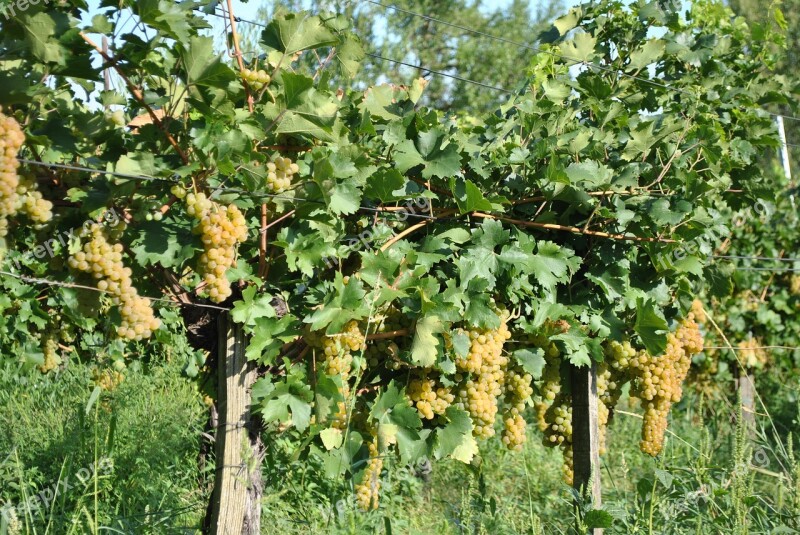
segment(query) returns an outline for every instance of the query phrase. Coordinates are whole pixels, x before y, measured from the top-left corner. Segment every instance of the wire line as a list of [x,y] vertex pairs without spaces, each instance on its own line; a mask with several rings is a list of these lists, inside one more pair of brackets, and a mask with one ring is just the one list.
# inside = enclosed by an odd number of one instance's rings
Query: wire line
[[[105,174],[131,180],[158,181],[166,182],[176,184],[182,184],[178,180],[159,177],[154,177],[143,175],[135,175],[110,171],[99,169],[80,166],[34,161],[21,158],[16,158],[19,162],[30,165],[35,165],[44,167],[80,171],[95,174]],[[249,191],[237,188],[221,187],[214,191],[234,193],[259,198],[264,197],[320,204],[320,205],[327,206],[325,202],[321,200],[290,196]],[[387,214],[398,213],[367,206],[359,206],[358,210]],[[422,219],[436,219],[430,216],[407,211],[402,213],[407,217],[412,217]],[[257,176],[263,178],[263,176],[248,170],[246,170]]]
[[713,258],[733,259],[756,260],[770,261],[793,262],[800,262],[800,258],[771,257],[754,256],[732,255],[712,255]]
[[[0,275],[9,276],[30,283],[69,288],[73,288],[84,289],[106,294],[112,294],[107,290],[101,290],[95,287],[77,284],[25,276],[5,271],[0,271]],[[158,298],[142,296],[152,301],[164,302],[178,306],[187,306],[220,310],[225,311],[232,310],[229,308],[191,302],[182,302],[164,298]]]

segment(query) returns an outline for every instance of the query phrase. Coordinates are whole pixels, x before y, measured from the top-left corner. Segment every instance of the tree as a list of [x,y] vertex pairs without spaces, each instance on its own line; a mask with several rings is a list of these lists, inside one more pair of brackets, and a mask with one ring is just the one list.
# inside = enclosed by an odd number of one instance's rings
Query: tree
[[[524,44],[531,48],[510,44],[365,1],[318,2],[315,11],[343,13],[353,22],[355,32],[366,45],[367,52],[386,58],[424,67],[513,92],[524,81],[525,69],[537,45],[537,36],[560,10],[562,0],[539,1],[535,10],[530,0],[512,0],[506,7],[496,7],[493,3],[479,0],[401,0],[387,3],[404,10],[441,19],[479,32]],[[379,80],[408,85],[422,74],[428,81],[421,103],[446,112],[452,111],[476,114],[492,110],[507,99],[507,93],[434,74],[367,55],[355,82],[364,89]],[[302,0],[274,2],[272,6],[261,8],[259,20],[269,21],[272,16],[301,8]],[[249,28],[246,48],[257,48],[257,31]]]

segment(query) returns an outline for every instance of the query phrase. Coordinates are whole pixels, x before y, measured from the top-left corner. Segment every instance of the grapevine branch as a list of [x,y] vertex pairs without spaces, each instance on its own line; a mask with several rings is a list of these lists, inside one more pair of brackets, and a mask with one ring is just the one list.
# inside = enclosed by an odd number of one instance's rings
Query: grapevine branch
[[642,237],[634,236],[623,234],[613,234],[599,231],[585,230],[578,227],[561,225],[549,223],[542,223],[511,218],[478,212],[472,212],[472,216],[489,219],[493,219],[521,226],[565,231],[577,234],[581,234],[618,240],[644,242],[678,243],[674,240],[660,238]]

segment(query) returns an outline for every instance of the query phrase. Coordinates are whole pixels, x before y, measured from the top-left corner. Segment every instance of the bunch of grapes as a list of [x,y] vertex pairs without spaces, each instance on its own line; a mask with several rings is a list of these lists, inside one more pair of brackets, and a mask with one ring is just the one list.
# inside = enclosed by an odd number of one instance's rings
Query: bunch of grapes
[[210,299],[219,304],[231,296],[231,285],[226,276],[227,270],[236,264],[237,245],[247,239],[247,228],[245,218],[235,205],[221,205],[207,198],[205,193],[188,193],[185,198],[188,214],[195,218],[198,222],[194,230],[202,236],[204,252],[199,259],[198,272],[202,275],[207,286]]
[[37,223],[46,223],[52,219],[52,202],[44,199],[41,193],[38,189],[34,179],[28,176],[22,175],[19,179],[19,183],[17,188],[18,200],[18,212],[24,213],[30,217],[30,219]]
[[562,361],[559,349],[555,344],[550,342],[544,335],[538,335],[532,339],[534,345],[543,349],[545,353],[545,365],[542,372],[542,376],[538,384],[539,397],[534,403],[534,407],[537,417],[537,424],[541,432],[546,430],[548,424],[544,416],[551,403],[555,400],[561,389],[561,369]]
[[559,447],[562,451],[564,460],[563,469],[563,476],[566,483],[572,485],[574,475],[573,468],[574,470],[572,447],[572,403],[571,396],[559,394],[550,407],[546,410],[544,418],[547,424],[544,434],[543,442],[545,446],[552,447]]
[[369,459],[361,481],[355,486],[356,498],[359,506],[362,510],[367,511],[377,509],[379,505],[380,491],[381,484],[380,477],[383,466],[383,461],[379,454],[377,437],[368,444],[369,452]]
[[764,367],[768,361],[768,353],[763,349],[760,339],[756,338],[749,338],[738,343],[737,346],[739,348],[738,355],[744,367],[750,369],[755,369]]
[[19,184],[17,155],[25,140],[25,136],[18,122],[12,117],[7,116],[0,112],[0,220],[2,224],[0,228],[0,237],[4,237],[7,232],[7,218],[15,213],[17,209],[18,197],[17,189]]
[[54,330],[49,328],[43,335],[42,340],[42,349],[44,356],[44,363],[38,367],[39,371],[44,374],[57,369],[62,362],[59,353],[58,339]]
[[613,411],[621,395],[623,385],[630,380],[630,369],[632,360],[636,357],[637,352],[628,341],[620,342],[612,340],[604,346],[605,361],[601,367],[602,372],[598,376],[598,392],[601,388],[601,376],[603,383],[603,394],[599,397],[609,412],[609,421],[613,414]]
[[139,296],[132,282],[132,270],[124,266],[122,259],[123,245],[109,243],[106,233],[100,224],[95,223],[81,232],[81,237],[89,239],[84,245],[82,250],[70,257],[68,263],[71,268],[91,274],[97,281],[96,288],[110,294],[114,305],[119,307],[122,320],[117,332],[120,337],[130,340],[142,340],[150,337],[153,331],[159,328],[160,320],[155,317],[149,299]]
[[698,323],[706,323],[706,318],[705,309],[701,301],[697,299],[692,301],[690,312]]
[[114,391],[124,380],[124,376],[120,371],[108,369],[102,371],[97,368],[93,370],[92,378],[95,385],[108,392]]
[[407,392],[410,399],[415,405],[422,417],[429,420],[433,419],[435,415],[443,415],[448,407],[454,402],[455,397],[451,390],[442,385],[433,379],[423,376],[424,377],[412,379],[409,384]]
[[635,376],[631,393],[642,399],[644,411],[645,409],[640,450],[653,456],[658,455],[662,449],[671,404],[680,401],[682,394],[682,384],[690,368],[692,356],[703,349],[703,339],[693,314],[689,313],[686,319],[680,322],[675,333],[668,334],[665,354],[660,357],[655,357],[643,351],[631,360],[632,371]]
[[258,92],[265,86],[269,85],[271,78],[267,72],[263,70],[253,70],[245,68],[240,73],[240,75],[252,89]]
[[457,367],[472,374],[466,381],[458,392],[458,404],[469,412],[474,425],[473,434],[480,438],[487,438],[495,435],[494,424],[498,410],[498,397],[502,394],[505,372],[508,360],[502,353],[504,342],[510,338],[511,334],[507,326],[507,313],[500,313],[501,326],[493,330],[473,330],[469,333],[471,344],[468,358],[456,362]]
[[503,415],[504,431],[501,439],[508,449],[519,451],[527,440],[526,433],[526,422],[522,415],[526,401],[533,395],[533,389],[531,385],[532,376],[515,367],[507,369],[505,380],[505,402],[506,408]]
[[[327,375],[332,376],[339,376],[341,381],[340,393],[343,399],[338,402],[337,411],[333,419],[333,427],[343,430],[347,422],[347,402],[350,394],[349,387],[349,379],[352,369],[353,353],[364,350],[366,346],[366,340],[357,321],[352,320],[346,324],[342,334],[322,337],[321,342],[324,358],[323,366]],[[309,341],[314,344],[315,340],[312,335]]]
[[286,191],[291,188],[293,175],[299,172],[299,166],[290,159],[286,157],[277,156],[274,161],[267,163],[267,184],[272,192],[279,193]]

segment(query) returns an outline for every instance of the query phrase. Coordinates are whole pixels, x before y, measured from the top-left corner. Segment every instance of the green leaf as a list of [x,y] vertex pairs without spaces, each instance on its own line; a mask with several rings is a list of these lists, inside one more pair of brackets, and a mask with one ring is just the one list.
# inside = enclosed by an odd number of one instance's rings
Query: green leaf
[[196,36],[188,40],[188,46],[180,48],[181,58],[185,65],[187,85],[191,85],[224,88],[237,77],[233,70],[222,62],[219,55],[215,53],[213,38],[204,36]]
[[272,297],[267,294],[260,294],[256,296],[257,290],[256,286],[250,286],[242,292],[242,300],[235,302],[231,315],[234,322],[246,325],[255,325],[257,318],[272,318],[276,317],[276,313],[271,303]]
[[296,319],[290,315],[286,315],[279,319],[272,317],[260,317],[255,320],[252,327],[247,330],[253,333],[246,350],[245,355],[248,360],[255,360],[264,365],[270,365],[279,354],[283,344],[292,341],[301,333],[297,326]]
[[664,55],[666,45],[664,40],[660,39],[650,39],[642,46],[630,54],[630,66],[636,70],[640,70],[660,59]]
[[544,350],[537,347],[516,350],[512,354],[512,358],[516,360],[522,367],[524,371],[530,374],[534,380],[538,380],[541,377],[542,371],[546,363],[544,356]]
[[19,17],[25,34],[25,43],[35,57],[44,63],[54,63],[60,65],[65,65],[68,51],[56,38],[70,29],[69,21],[66,14],[54,11],[52,12],[41,12],[31,15],[26,14]]
[[428,316],[419,320],[416,325],[411,351],[411,359],[415,364],[425,367],[432,367],[435,363],[438,352],[439,338],[435,335],[444,331],[444,326],[439,318],[435,316]]
[[637,311],[634,329],[641,339],[648,352],[652,355],[660,355],[666,348],[666,334],[670,331],[667,322],[651,301],[640,298],[637,301]]
[[147,221],[139,222],[135,229],[136,236],[132,241],[130,249],[134,254],[137,263],[143,266],[158,264],[168,268],[180,266],[193,257],[196,251],[192,234],[190,229],[180,225],[171,219],[158,222],[154,221]]
[[407,181],[397,169],[391,168],[389,169],[381,169],[377,172],[370,175],[364,190],[364,194],[367,198],[376,199],[385,202],[395,200],[403,195],[396,195],[395,192],[403,188]]
[[309,402],[311,391],[307,385],[301,386],[296,384],[280,383],[261,401],[261,407],[260,411],[265,422],[278,422],[286,424],[290,422],[301,432],[307,428],[310,422],[311,406]]
[[202,18],[194,14],[194,5],[190,2],[176,2],[164,0],[139,0],[132,4],[135,10],[143,22],[157,29],[161,32],[181,42],[189,41],[191,36],[196,33],[199,28],[206,28],[210,27]]
[[262,33],[261,40],[267,46],[288,55],[292,55],[300,51],[336,45],[338,41],[335,35],[323,25],[320,17],[305,12],[296,14],[288,14],[283,17],[275,18]]
[[437,444],[435,452],[437,458],[442,458],[452,454],[460,447],[467,445],[467,451],[462,453],[469,453],[469,442],[473,440],[472,433],[473,425],[468,413],[453,406],[449,406],[444,414],[448,422],[445,426],[438,429],[436,434]]
[[574,38],[559,45],[559,50],[566,60],[577,62],[585,62],[589,61],[597,56],[595,49],[597,41],[591,34],[584,32],[576,34]]
[[450,176],[450,188],[461,213],[466,213],[474,211],[486,211],[492,209],[492,204],[485,198],[483,194],[473,182],[458,176]]
[[578,25],[583,15],[581,7],[577,7],[569,10],[567,14],[555,20],[553,24],[556,29],[557,29],[560,36],[564,36]]
[[613,527],[613,517],[609,512],[598,509],[592,509],[585,514],[584,521],[587,528],[593,529],[597,528],[606,529]]
[[406,139],[395,148],[394,159],[396,167],[400,172],[404,173],[410,169],[419,165],[423,165],[422,176],[427,179],[434,177],[445,178],[458,175],[461,169],[459,152],[455,144],[448,141],[443,130],[439,128],[434,128],[429,131],[419,133],[416,141]]
[[323,306],[304,319],[305,323],[311,323],[311,330],[319,330],[327,326],[326,334],[337,334],[345,324],[352,319],[363,319],[369,312],[364,299],[366,295],[360,281],[353,276],[345,286],[341,273],[337,272],[334,284],[334,291],[330,293]]
[[320,432],[320,436],[324,446],[328,450],[339,448],[343,443],[344,438],[343,434],[341,430],[336,428],[328,428]]
[[564,171],[569,178],[571,183],[576,186],[587,190],[592,189],[604,188],[612,183],[613,173],[611,169],[604,165],[592,160],[585,160],[579,163],[571,163]]

